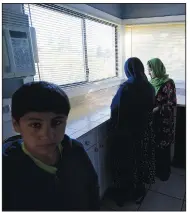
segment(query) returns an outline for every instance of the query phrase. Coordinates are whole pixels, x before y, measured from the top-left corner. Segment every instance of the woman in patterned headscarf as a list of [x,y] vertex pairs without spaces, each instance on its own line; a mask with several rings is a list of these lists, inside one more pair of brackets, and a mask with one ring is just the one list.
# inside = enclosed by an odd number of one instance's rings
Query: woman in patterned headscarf
[[124,68],[128,80],[121,85],[112,101],[111,108],[111,130],[112,134],[110,135],[111,151],[111,164],[114,188],[113,188],[111,193],[113,194],[112,198],[116,201],[117,205],[121,206],[128,200],[141,200],[145,193],[144,183],[154,183],[155,171],[155,152],[154,150],[155,146],[152,128],[152,112],[154,104],[155,94],[154,89],[148,81],[144,71],[144,67],[142,63],[139,59],[134,57],[135,58],[129,58],[126,62]]
[[176,90],[174,82],[166,73],[165,66],[159,58],[155,58],[148,61],[148,70],[151,77],[151,83],[155,89],[156,94],[156,98],[155,107],[153,111],[154,113],[154,126],[156,134],[156,174],[161,180],[165,181],[169,178],[171,170],[170,171],[171,159],[170,151],[171,149],[171,145],[174,140],[174,108],[176,105]]

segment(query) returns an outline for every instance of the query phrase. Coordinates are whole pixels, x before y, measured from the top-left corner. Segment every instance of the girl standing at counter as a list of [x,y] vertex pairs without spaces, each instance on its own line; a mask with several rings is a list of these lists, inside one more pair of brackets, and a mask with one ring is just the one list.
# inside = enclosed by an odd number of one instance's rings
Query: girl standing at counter
[[168,180],[170,175],[171,169],[171,145],[174,140],[174,107],[176,107],[176,90],[175,85],[173,80],[168,77],[170,76],[166,74],[166,70],[164,65],[162,61],[158,58],[153,58],[147,62],[148,67],[148,71],[151,78],[151,83],[155,89],[156,95],[156,99],[155,106],[153,110],[154,116],[154,128],[156,136],[156,174],[158,178],[163,181]]

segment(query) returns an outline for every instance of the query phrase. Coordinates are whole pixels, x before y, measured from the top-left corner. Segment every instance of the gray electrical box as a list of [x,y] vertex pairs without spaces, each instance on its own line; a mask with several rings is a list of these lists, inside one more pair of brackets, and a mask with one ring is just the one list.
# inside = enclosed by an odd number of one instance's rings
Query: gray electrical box
[[3,13],[3,36],[2,40],[3,44],[3,79],[8,78],[12,78],[34,76],[35,74],[35,65],[33,49],[32,41],[31,36],[30,29],[28,21],[28,16],[24,14],[17,13],[4,10]]

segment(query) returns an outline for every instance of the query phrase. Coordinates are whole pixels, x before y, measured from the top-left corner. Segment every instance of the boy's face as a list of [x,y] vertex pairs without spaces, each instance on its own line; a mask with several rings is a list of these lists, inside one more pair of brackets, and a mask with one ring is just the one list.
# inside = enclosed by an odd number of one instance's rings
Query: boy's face
[[20,117],[19,123],[14,120],[13,121],[13,125],[16,132],[20,133],[23,139],[28,150],[35,152],[39,154],[46,154],[50,153],[50,155],[52,151],[55,151],[56,145],[62,141],[64,137],[67,119],[67,116],[63,114],[58,114],[60,115],[50,112],[32,112],[25,114],[21,119]]

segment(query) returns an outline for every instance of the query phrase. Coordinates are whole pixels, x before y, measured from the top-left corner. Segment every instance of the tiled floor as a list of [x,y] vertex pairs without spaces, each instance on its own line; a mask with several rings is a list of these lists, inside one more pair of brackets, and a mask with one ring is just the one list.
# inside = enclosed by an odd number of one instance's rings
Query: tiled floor
[[172,168],[172,173],[168,181],[166,182],[162,182],[157,179],[155,184],[151,186],[146,195],[141,205],[138,205],[134,203],[126,203],[124,207],[119,207],[112,201],[106,198],[103,200],[102,205],[102,210],[105,211],[115,210],[124,211],[186,211],[186,200],[185,196],[186,188],[186,176],[185,170],[182,169]]

